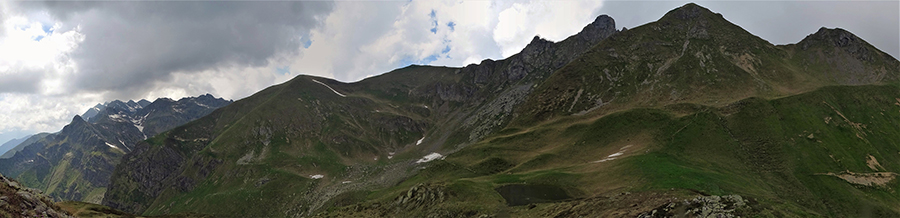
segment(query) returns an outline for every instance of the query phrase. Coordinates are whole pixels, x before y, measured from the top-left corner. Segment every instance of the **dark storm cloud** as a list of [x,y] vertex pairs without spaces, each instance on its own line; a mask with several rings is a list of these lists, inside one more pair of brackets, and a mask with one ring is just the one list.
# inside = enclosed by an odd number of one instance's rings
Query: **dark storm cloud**
[[16,73],[10,74],[0,74],[0,93],[32,93],[38,91],[42,75],[38,72],[29,71],[27,72]]
[[[837,27],[845,29],[862,38],[874,46],[896,58],[900,57],[900,2],[894,1],[697,1],[696,3],[717,13],[721,13],[727,20],[740,26],[753,34],[765,39],[774,44],[790,44],[798,42],[808,35],[814,33],[821,27],[833,28]],[[658,19],[668,11],[684,4],[688,1],[606,1],[600,13],[608,14],[616,20],[617,25],[632,28]]]
[[333,2],[310,2],[149,2],[61,2],[21,3],[24,8],[35,10],[45,10],[64,23],[63,31],[78,27],[85,38],[73,55],[78,64],[79,74],[70,84],[74,90],[98,91],[111,90],[125,96],[152,89],[156,82],[167,81],[175,71],[188,73],[203,70],[234,66],[264,66],[268,64],[268,59],[280,54],[289,54],[297,51],[302,42],[299,37],[306,38],[310,29],[320,25],[321,21],[332,10]]

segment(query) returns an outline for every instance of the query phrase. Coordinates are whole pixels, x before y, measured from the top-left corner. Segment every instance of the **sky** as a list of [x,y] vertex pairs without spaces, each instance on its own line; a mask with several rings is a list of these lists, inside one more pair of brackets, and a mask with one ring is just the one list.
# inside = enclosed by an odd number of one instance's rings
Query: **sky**
[[[0,142],[39,132],[56,132],[93,105],[114,100],[170,98],[176,99],[209,93],[227,99],[241,99],[269,86],[281,83],[301,74],[321,76],[345,82],[352,82],[412,64],[462,67],[486,59],[502,59],[518,52],[536,35],[552,41],[558,41],[575,34],[601,14],[607,14],[614,18],[618,28],[631,28],[657,20],[670,10],[683,5],[688,1],[583,1],[579,0],[539,1],[457,0],[397,1],[75,1],[35,2],[0,0]],[[822,27],[847,29],[896,58],[900,53],[900,5],[897,1],[695,1],[700,5],[722,14],[728,20],[774,44],[795,43]]]

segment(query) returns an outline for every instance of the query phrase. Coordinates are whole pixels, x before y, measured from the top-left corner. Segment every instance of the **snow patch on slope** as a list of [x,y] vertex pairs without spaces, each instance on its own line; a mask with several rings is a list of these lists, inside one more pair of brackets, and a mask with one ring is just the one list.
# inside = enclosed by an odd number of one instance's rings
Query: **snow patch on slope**
[[598,163],[614,160],[619,156],[623,155],[626,150],[627,152],[627,148],[631,147],[631,145],[628,145],[623,147],[617,152],[609,155],[605,158],[600,160],[594,161],[591,163]]
[[146,120],[146,118],[154,111],[151,111],[139,119],[133,119],[131,120],[133,124],[141,133],[142,134],[144,139],[146,140],[148,138],[146,134],[143,131],[144,127],[143,124]]
[[423,138],[419,139],[416,143],[416,145],[420,145],[423,141],[425,139],[424,135]]
[[121,149],[114,145],[108,142],[105,142],[106,145],[112,148],[116,149],[121,150]]
[[417,165],[419,163],[424,163],[432,161],[443,157],[444,156],[438,153],[431,153],[416,161]]
[[123,117],[127,117],[125,115],[121,114],[112,114],[107,116],[113,121],[120,122],[127,122],[127,120]]
[[341,97],[345,97],[347,96],[343,94],[338,92],[329,86],[321,82],[314,79],[311,80],[326,87]]

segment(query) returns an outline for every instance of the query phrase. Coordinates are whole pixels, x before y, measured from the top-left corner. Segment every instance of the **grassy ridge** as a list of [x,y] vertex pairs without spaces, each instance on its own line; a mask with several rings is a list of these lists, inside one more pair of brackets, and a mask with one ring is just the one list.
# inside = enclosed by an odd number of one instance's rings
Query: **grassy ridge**
[[[417,184],[442,184],[451,197],[446,203],[400,213],[410,215],[426,215],[441,211],[458,211],[463,208],[489,214],[507,210],[502,196],[492,190],[507,184],[544,184],[559,187],[574,197],[584,199],[620,192],[654,193],[683,190],[688,196],[698,194],[721,195],[738,194],[755,200],[753,215],[787,217],[821,216],[830,217],[895,217],[899,215],[900,195],[895,190],[900,189],[900,183],[895,179],[883,185],[866,185],[854,184],[826,173],[852,172],[857,173],[900,172],[900,142],[895,136],[900,134],[900,88],[894,85],[880,86],[827,87],[810,93],[772,100],[750,98],[719,108],[695,106],[689,114],[683,108],[637,109],[608,115],[598,119],[554,123],[489,139],[453,154],[446,159],[426,165],[426,170],[396,187],[374,192],[360,205],[387,204]],[[324,215],[362,215],[374,213],[352,213],[339,207]],[[881,167],[870,168],[866,162],[869,154],[877,159]],[[596,162],[616,152],[624,153],[611,160]],[[865,126],[858,130],[854,125]]]

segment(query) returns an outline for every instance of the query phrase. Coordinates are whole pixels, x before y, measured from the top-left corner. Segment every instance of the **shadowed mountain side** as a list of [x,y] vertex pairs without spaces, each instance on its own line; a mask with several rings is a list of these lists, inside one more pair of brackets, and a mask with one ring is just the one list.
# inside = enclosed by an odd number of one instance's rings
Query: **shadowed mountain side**
[[184,98],[178,101],[167,99],[159,99],[152,103],[131,101],[127,102],[115,101],[109,103],[88,121],[80,116],[75,116],[69,125],[65,126],[58,134],[40,134],[28,139],[33,143],[23,144],[24,148],[7,159],[0,159],[0,173],[16,178],[26,186],[39,189],[57,199],[82,201],[99,203],[103,197],[112,172],[122,156],[132,150],[134,144],[147,138],[147,134],[154,134],[208,114],[217,108],[227,105],[230,101],[214,98],[210,94],[198,97]]

